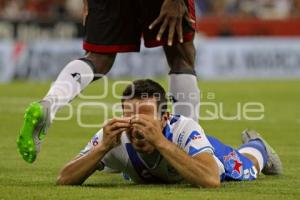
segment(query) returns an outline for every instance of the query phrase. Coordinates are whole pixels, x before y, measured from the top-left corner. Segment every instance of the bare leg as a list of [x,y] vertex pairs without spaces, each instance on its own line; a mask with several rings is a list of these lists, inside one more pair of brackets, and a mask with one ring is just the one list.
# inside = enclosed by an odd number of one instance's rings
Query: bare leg
[[57,79],[51,87],[44,100],[50,102],[51,106],[51,119],[54,118],[57,111],[62,108],[71,101],[83,90],[89,85],[92,81],[101,77],[109,72],[115,60],[116,54],[104,54],[88,53],[86,57],[70,62],[62,71],[59,75]]

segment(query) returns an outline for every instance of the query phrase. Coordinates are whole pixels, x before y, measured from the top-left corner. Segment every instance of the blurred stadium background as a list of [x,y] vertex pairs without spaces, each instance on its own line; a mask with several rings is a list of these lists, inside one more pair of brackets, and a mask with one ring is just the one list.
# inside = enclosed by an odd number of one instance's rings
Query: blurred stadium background
[[[282,177],[260,177],[259,181],[248,183],[227,183],[219,190],[192,189],[186,186],[134,186],[123,180],[119,174],[113,175],[97,174],[87,181],[84,188],[72,187],[54,187],[56,175],[64,163],[73,158],[92,136],[98,128],[85,128],[78,126],[76,114],[67,121],[58,121],[53,124],[37,161],[32,165],[28,165],[18,156],[15,143],[24,111],[29,102],[42,98],[63,67],[70,61],[83,55],[81,38],[83,31],[81,24],[82,18],[82,0],[0,0],[0,152],[0,199],[87,199],[103,197],[105,199],[187,199],[252,199],[299,199],[300,191],[298,187],[300,183],[300,146],[299,142],[300,110],[300,0],[196,0],[197,24],[197,34],[195,42],[197,50],[197,71],[199,75],[199,83],[203,93],[202,100],[224,105],[223,113],[227,116],[233,116],[238,112],[237,103],[259,102],[264,105],[264,118],[259,121],[250,121],[235,118],[226,121],[219,119],[201,122],[204,129],[229,144],[236,146],[240,143],[239,133],[247,127],[259,129],[277,150],[282,158],[285,170]],[[167,87],[166,75],[169,70],[161,48],[143,49],[141,53],[120,54],[112,70],[109,74],[111,86],[114,80],[126,80],[139,77],[153,77]],[[104,118],[96,108],[84,111],[83,122],[92,124],[102,122]],[[92,84],[85,92],[96,95],[104,91],[100,81],[100,84]],[[109,103],[117,102],[109,90],[109,96],[103,101]],[[87,100],[78,99],[71,104],[75,106]],[[68,108],[59,115],[68,116]],[[207,96],[211,93],[215,94],[212,100]],[[201,112],[209,108],[202,108]]]
[[[201,79],[266,78],[300,77],[300,0],[220,0],[216,1],[206,0],[196,0],[197,24],[197,37],[195,42],[197,47],[197,70]],[[81,38],[83,30],[81,25],[82,17],[82,0],[0,0],[0,82],[6,82],[16,79],[24,79],[53,80],[68,61],[83,55],[81,47]],[[166,62],[160,48],[143,50],[141,54],[120,55],[110,75],[114,77],[128,76],[133,77],[157,76],[167,72]],[[143,70],[141,70],[141,63],[143,63]]]

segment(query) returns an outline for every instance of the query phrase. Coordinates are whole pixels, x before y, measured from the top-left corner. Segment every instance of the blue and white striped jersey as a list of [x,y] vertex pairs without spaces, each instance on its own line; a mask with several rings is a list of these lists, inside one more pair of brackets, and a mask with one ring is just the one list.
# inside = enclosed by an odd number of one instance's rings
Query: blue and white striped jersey
[[[173,183],[181,181],[182,177],[176,172],[173,167],[169,165],[163,157],[157,159],[157,163],[153,167],[149,167],[145,161],[141,157],[133,148],[125,132],[121,137],[121,144],[110,151],[106,155],[102,160],[103,167],[105,166],[115,170],[121,171],[126,174],[135,182],[139,183],[158,182]],[[209,141],[200,125],[193,120],[180,115],[172,115],[163,130],[164,136],[171,142],[175,144],[189,155],[192,157],[204,152],[208,152],[214,155],[214,149]],[[103,130],[101,129],[80,153],[82,155],[86,154],[103,139]],[[220,175],[224,172],[224,167],[215,155],[214,157],[219,167]]]

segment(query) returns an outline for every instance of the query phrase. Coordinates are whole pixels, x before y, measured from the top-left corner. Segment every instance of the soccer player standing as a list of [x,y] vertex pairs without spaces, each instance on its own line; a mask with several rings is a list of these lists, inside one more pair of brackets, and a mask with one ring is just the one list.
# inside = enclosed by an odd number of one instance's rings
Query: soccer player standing
[[26,110],[23,123],[18,140],[18,149],[24,160],[30,163],[34,162],[39,151],[40,147],[40,142],[44,137],[49,126],[54,117],[56,112],[71,101],[84,89],[92,82],[109,72],[115,60],[117,53],[126,52],[136,52],[140,51],[141,36],[145,42],[145,47],[152,47],[163,46],[164,51],[170,68],[169,79],[169,92],[173,97],[175,114],[179,114],[190,117],[198,122],[198,106],[200,102],[200,92],[198,88],[196,74],[194,69],[195,61],[195,48],[193,44],[194,34],[195,12],[193,0],[90,0],[84,0],[84,27],[85,33],[83,47],[87,53],[85,57],[72,61],[63,69],[43,100],[37,102],[33,102]]

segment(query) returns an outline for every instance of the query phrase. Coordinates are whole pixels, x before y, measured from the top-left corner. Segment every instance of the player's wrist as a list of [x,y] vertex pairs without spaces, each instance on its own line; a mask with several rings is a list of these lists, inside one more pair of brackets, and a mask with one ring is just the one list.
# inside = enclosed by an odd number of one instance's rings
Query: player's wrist
[[100,144],[95,147],[96,149],[99,153],[104,153],[102,152],[106,153],[112,149],[112,145],[107,145],[104,143],[98,143]]

